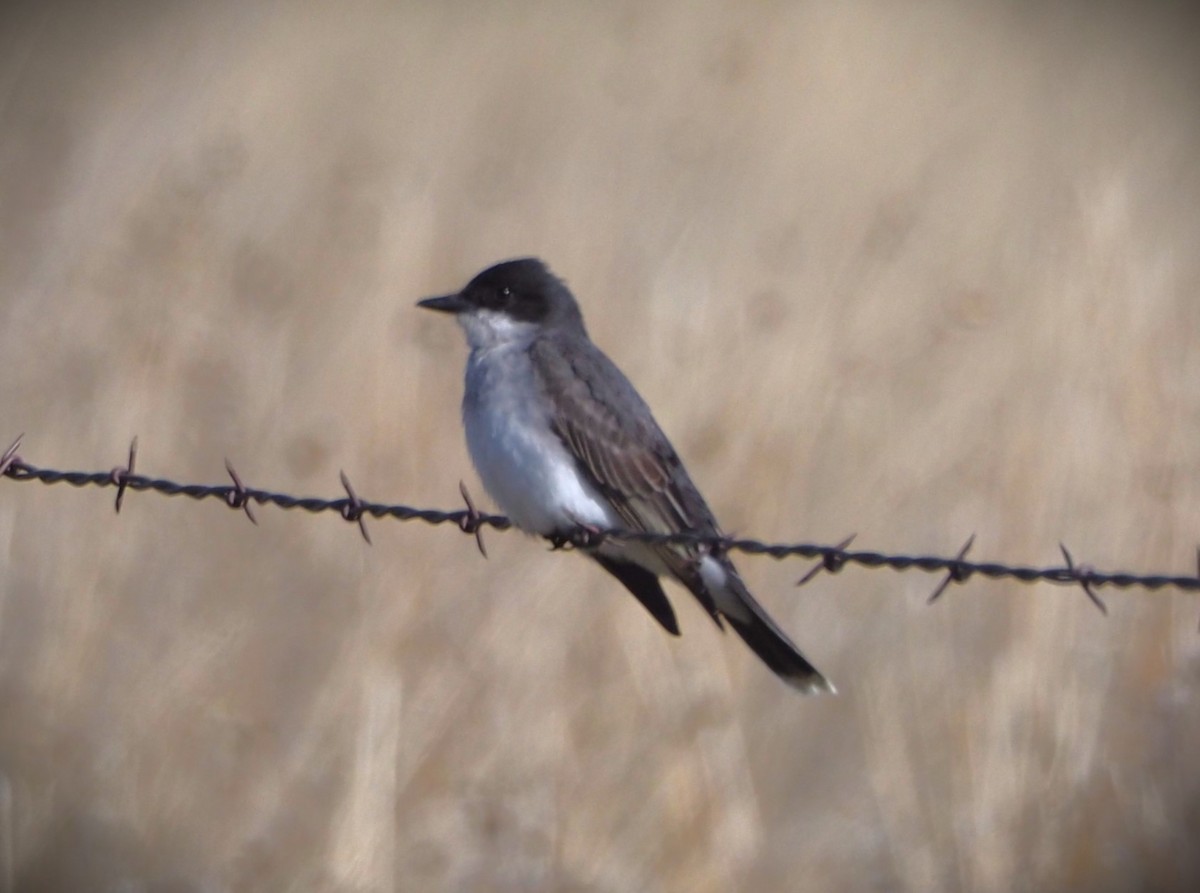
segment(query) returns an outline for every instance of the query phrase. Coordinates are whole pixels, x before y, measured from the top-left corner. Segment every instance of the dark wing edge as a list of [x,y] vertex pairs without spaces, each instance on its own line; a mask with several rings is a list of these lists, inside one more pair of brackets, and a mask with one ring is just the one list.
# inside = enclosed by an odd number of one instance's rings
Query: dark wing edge
[[593,553],[592,557],[607,571],[619,580],[638,600],[666,631],[675,636],[680,636],[680,631],[673,609],[662,588],[656,575],[637,564],[630,562],[622,562],[609,556]]

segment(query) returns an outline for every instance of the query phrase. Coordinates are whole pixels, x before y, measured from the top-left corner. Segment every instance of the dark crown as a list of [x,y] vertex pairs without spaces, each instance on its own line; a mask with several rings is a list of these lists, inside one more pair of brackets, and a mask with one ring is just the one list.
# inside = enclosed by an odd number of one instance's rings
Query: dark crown
[[544,262],[534,257],[527,257],[502,262],[486,269],[475,276],[461,293],[464,300],[480,309],[496,311],[521,321],[542,323],[559,322],[576,322],[582,327],[582,319],[574,298],[565,283],[551,272]]

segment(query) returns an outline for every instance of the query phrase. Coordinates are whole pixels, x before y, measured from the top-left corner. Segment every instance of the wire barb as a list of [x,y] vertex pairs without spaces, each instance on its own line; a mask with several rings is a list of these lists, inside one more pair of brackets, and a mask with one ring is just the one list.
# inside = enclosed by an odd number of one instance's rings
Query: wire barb
[[347,500],[341,511],[342,517],[349,522],[356,522],[361,534],[368,545],[373,545],[365,523],[364,513],[365,505],[359,498],[353,488],[349,479],[343,469],[339,471],[340,480],[347,493]]
[[1106,605],[1092,589],[1094,574],[1093,569],[1087,565],[1075,565],[1071,555],[1064,544],[1060,543],[1060,548],[1067,564],[1067,570],[1072,580],[1080,585],[1086,595],[1103,615],[1107,616],[1108,612]]
[[486,560],[488,556],[482,535],[483,517],[477,510],[464,481],[460,480],[459,485],[460,493],[466,506],[466,510],[460,521],[459,526],[462,531],[474,535],[477,547],[480,553]]
[[233,488],[227,488],[226,503],[231,508],[242,508],[250,521],[257,526],[257,521],[250,505],[251,491],[246,488],[230,462],[227,458],[224,465],[233,482]]
[[958,584],[965,583],[971,575],[972,571],[968,565],[964,564],[964,559],[976,540],[973,532],[958,553],[947,574],[927,600],[927,604],[933,604],[944,592],[952,582]]
[[823,570],[836,574],[843,568],[846,562],[846,550],[856,537],[857,533],[853,533],[835,546],[824,550],[820,556],[820,561],[816,564],[802,577],[794,584],[798,587],[806,585]]
[[115,511],[118,515],[121,510],[127,485],[134,471],[138,445],[138,437],[134,436],[130,445],[127,464],[123,467],[119,466],[115,467],[111,473],[112,482],[118,487],[115,499]]

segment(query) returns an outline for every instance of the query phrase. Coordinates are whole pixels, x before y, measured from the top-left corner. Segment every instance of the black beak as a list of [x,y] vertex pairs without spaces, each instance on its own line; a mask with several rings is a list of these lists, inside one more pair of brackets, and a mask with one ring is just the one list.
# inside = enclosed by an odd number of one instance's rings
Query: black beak
[[469,309],[467,302],[462,299],[461,294],[454,294],[427,298],[417,302],[417,306],[424,308],[442,312],[456,314]]

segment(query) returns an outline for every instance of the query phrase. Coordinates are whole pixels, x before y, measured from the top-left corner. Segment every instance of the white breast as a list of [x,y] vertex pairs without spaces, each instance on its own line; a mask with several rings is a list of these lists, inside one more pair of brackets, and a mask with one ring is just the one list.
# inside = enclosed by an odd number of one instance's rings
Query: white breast
[[467,368],[463,415],[469,452],[482,482],[501,510],[525,531],[544,535],[565,530],[582,523],[605,527],[617,526],[617,517],[592,486],[580,475],[574,460],[550,428],[547,408],[539,404],[531,365],[525,346],[520,344],[472,351]]

